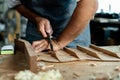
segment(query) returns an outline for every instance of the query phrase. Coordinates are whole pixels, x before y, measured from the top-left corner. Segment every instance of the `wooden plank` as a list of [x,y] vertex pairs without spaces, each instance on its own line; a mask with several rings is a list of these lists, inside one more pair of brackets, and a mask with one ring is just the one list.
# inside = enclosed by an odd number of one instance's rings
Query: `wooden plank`
[[100,57],[101,61],[103,60],[104,61],[120,61],[120,59],[116,57],[112,56],[109,55],[104,53],[101,51],[96,50],[96,49],[90,47],[86,49],[90,50],[94,52]]
[[96,53],[92,51],[87,49],[80,46],[77,46],[77,50],[78,49],[88,54],[89,55],[100,59],[100,58]]
[[25,40],[20,39],[16,39],[15,42],[15,46],[17,50],[20,50],[25,53],[29,67],[30,70],[34,72],[36,72],[37,68],[37,60],[36,62],[37,56],[34,51],[30,43]]
[[94,45],[90,45],[90,47],[102,52],[108,55],[115,57],[120,58],[117,54],[108,50],[103,49]]
[[15,47],[15,52],[18,51],[19,51],[24,53],[25,51],[25,46],[24,42],[21,41],[17,39],[15,39],[15,45],[14,49]]
[[36,73],[37,67],[37,59],[36,61],[37,57],[37,54],[36,56],[35,52],[29,43],[26,42],[25,45],[26,46],[25,53],[27,56],[29,66],[30,70],[34,72],[35,71]]

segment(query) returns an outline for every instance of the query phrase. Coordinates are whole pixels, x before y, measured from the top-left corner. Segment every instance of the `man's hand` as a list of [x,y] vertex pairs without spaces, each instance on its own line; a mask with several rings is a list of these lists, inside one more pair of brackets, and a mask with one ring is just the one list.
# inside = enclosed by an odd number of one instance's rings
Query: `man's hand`
[[19,13],[20,11],[20,15],[21,14],[36,24],[37,24],[38,28],[38,29],[42,35],[42,36],[46,38],[47,36],[46,32],[50,34],[50,36],[53,32],[51,25],[50,26],[50,21],[49,20],[38,15],[33,12],[27,8],[23,5],[21,3],[21,5],[14,7],[16,8]]
[[50,23],[48,19],[41,17],[37,17],[36,20],[36,22],[38,29],[44,38],[48,37],[47,36],[46,32],[47,34],[48,32],[51,36],[53,32],[53,31]]
[[[41,39],[43,40],[35,41],[33,42],[32,45],[36,53],[38,53],[45,50],[51,50],[50,47],[50,45],[46,39]],[[60,45],[56,40],[52,40],[53,49],[54,51],[58,51],[58,50],[62,49]]]

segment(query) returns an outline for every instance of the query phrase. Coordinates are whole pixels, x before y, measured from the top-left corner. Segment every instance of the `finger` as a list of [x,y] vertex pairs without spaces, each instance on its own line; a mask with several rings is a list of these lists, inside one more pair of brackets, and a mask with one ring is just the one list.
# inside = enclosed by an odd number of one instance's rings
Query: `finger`
[[43,47],[44,44],[40,44],[35,47],[33,48],[36,50],[38,50]]
[[44,44],[40,47],[37,47],[39,48],[34,51],[37,52],[37,53],[43,51],[44,49],[45,51],[47,47],[48,46]]
[[42,36],[46,38],[47,36],[45,29],[45,25],[43,24],[38,27],[40,27],[40,31],[42,35]]
[[49,22],[47,22],[46,26],[45,24],[45,29],[47,33],[51,34],[53,31],[51,26]]
[[35,48],[39,43],[39,41],[35,41],[32,43],[32,47]]
[[44,48],[46,46],[47,48],[48,44],[44,42],[40,44],[33,49],[38,50]]
[[50,29],[51,27],[50,31],[51,29],[50,34],[51,36],[53,34],[53,30],[51,26]]
[[37,46],[39,46],[39,44],[43,43],[44,40],[38,40],[40,41],[35,41],[32,43],[32,47],[35,48]]
[[34,50],[39,51],[45,50],[43,49],[45,48],[46,49],[48,45],[48,42],[47,41],[43,39],[44,40],[37,41],[35,41],[34,40],[33,45]]

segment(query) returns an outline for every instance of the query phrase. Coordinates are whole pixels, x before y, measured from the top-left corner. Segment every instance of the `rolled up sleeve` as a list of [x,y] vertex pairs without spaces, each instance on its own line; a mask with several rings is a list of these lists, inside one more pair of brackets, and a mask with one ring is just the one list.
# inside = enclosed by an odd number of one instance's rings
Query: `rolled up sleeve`
[[8,2],[8,5],[9,8],[14,8],[16,6],[21,4],[20,0],[8,0],[7,4]]

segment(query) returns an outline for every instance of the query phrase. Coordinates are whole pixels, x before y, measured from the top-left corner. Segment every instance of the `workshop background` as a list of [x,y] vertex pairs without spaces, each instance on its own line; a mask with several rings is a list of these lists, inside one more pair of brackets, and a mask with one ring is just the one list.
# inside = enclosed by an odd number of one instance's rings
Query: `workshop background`
[[[119,10],[120,4],[119,5],[120,1],[120,0],[98,0],[99,2],[99,6],[98,10],[95,15],[94,20],[93,18],[90,22],[91,34],[92,45],[93,44],[100,46],[118,45],[120,45],[120,36],[119,38],[120,34],[120,8]],[[16,37],[16,35],[19,35],[19,37],[24,38],[25,38],[25,32],[27,19],[22,16],[16,11],[8,8],[7,1],[9,0],[0,0],[0,47],[7,44],[14,44],[14,40]]]

